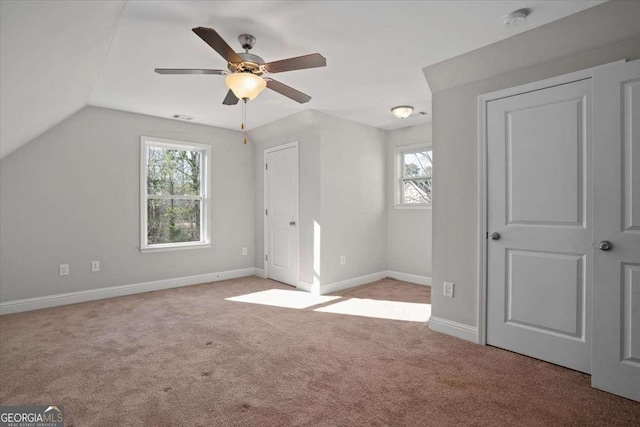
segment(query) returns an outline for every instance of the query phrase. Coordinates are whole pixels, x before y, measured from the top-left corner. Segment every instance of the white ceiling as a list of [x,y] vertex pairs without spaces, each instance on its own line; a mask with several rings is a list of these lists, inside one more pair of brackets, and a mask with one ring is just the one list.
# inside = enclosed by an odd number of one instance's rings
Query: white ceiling
[[11,1],[1,0],[0,5],[0,159],[86,105],[105,61],[111,41],[117,29],[124,2],[118,1],[97,2]]
[[[430,120],[430,94],[422,71],[423,67],[470,51],[596,5],[604,1],[323,1],[130,1],[122,8],[121,2],[2,2],[1,96],[2,156],[87,104],[163,117],[178,113],[195,117],[195,122],[239,130],[242,107],[221,105],[226,92],[223,75],[157,75],[153,68],[225,68],[226,62],[190,30],[195,26],[213,27],[240,52],[237,36],[242,33],[252,33],[258,40],[252,52],[269,61],[318,52],[327,58],[328,67],[276,74],[271,77],[311,95],[310,103],[301,105],[267,89],[248,105],[248,124],[250,129],[305,109],[310,108],[384,129],[408,126]],[[522,28],[504,28],[502,18],[511,11],[527,7],[533,12]],[[416,115],[401,121],[391,116],[390,107],[408,103],[429,116]]]

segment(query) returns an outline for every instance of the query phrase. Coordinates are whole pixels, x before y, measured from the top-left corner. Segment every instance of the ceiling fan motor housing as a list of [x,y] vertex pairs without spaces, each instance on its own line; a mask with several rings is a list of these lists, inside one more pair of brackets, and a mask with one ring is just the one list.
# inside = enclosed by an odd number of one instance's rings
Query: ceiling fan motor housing
[[238,56],[243,59],[241,63],[228,63],[228,67],[229,71],[234,72],[250,72],[257,75],[262,75],[264,72],[261,67],[265,63],[263,59],[256,55],[248,53],[244,53],[238,52]]

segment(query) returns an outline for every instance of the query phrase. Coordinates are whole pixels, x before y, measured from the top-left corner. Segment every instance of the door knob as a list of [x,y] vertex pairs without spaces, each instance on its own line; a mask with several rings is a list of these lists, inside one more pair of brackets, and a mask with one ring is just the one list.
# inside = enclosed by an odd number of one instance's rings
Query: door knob
[[295,226],[296,224],[296,222],[294,221],[290,221],[289,225],[291,226]]
[[598,249],[599,249],[603,251],[607,251],[611,250],[613,246],[611,242],[606,240],[603,240],[598,243]]
[[490,236],[492,240],[499,240],[501,237],[500,233],[496,232],[492,232]]

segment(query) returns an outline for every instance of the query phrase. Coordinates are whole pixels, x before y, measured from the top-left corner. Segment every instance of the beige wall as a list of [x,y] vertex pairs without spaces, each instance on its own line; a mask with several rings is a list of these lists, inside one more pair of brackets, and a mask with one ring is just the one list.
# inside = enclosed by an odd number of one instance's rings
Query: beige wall
[[[434,201],[433,216],[433,274],[432,312],[435,316],[469,325],[477,325],[478,253],[478,210],[477,189],[478,185],[477,98],[482,94],[588,68],[622,59],[640,59],[640,2],[609,2],[580,13],[425,69],[425,75],[433,92]],[[443,281],[453,281],[456,286],[454,299],[442,297]],[[467,71],[478,69],[481,81],[470,81],[474,76]],[[513,69],[518,63],[528,64],[525,68]]]

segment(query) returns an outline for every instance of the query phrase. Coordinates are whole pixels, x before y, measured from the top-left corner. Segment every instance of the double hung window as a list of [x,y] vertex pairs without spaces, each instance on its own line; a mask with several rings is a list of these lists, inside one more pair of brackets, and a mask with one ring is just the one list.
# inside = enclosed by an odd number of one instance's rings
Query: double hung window
[[203,247],[210,247],[209,232],[209,187],[208,182],[210,154],[210,147],[206,145],[148,137],[142,137],[141,158],[141,251],[146,252],[161,250],[188,249]]

